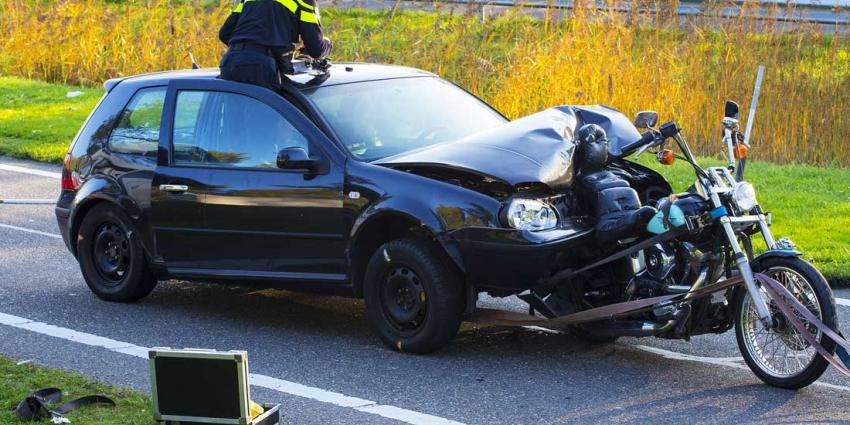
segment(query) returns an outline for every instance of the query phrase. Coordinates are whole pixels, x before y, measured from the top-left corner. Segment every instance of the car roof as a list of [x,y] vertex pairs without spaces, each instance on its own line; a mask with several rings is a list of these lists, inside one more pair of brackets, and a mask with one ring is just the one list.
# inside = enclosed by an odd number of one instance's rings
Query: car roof
[[[334,63],[326,74],[304,73],[286,76],[300,88],[313,88],[343,84],[387,79],[417,77],[435,76],[434,74],[414,68],[392,65],[346,62],[342,63]],[[138,75],[106,81],[105,85],[108,90],[115,86],[118,82],[142,85],[165,85],[169,82],[176,79],[203,78],[218,78],[220,74],[219,68],[166,71]]]

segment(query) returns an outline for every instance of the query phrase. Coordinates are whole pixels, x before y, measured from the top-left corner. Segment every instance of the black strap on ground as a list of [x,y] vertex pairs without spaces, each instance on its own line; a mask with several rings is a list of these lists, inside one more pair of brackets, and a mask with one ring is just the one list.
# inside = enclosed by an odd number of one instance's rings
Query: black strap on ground
[[48,405],[58,403],[61,399],[62,391],[57,388],[44,388],[33,392],[19,403],[16,409],[16,413],[23,421],[38,421],[42,419],[50,419],[57,416],[62,416],[71,411],[83,406],[94,404],[101,404],[115,407],[115,401],[103,395],[90,395],[79,398],[51,409]]

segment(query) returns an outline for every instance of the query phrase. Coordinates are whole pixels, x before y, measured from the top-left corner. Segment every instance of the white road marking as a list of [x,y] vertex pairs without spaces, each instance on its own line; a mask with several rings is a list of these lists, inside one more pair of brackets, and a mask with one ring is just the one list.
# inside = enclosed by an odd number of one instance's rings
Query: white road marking
[[[632,347],[670,359],[696,362],[716,365],[735,368],[749,371],[749,368],[742,357],[704,357],[681,353],[643,345],[633,345]],[[833,384],[817,381],[812,384],[813,385],[850,392],[850,387]]]
[[11,225],[0,223],[0,228],[5,228],[30,233],[36,234],[49,237],[61,239],[62,237],[61,235],[27,228]]
[[26,205],[54,205],[56,202],[56,200],[50,199],[0,199],[0,204]]
[[0,164],[0,170],[20,173],[27,174],[56,179],[61,179],[61,173],[52,172],[31,168],[12,165],[4,164]]
[[[353,409],[364,413],[372,414],[414,425],[464,425],[463,423],[432,415],[388,405],[382,405],[370,400],[350,396],[264,375],[251,373],[249,378],[252,385],[296,396],[334,405]],[[149,348],[88,333],[35,321],[22,317],[0,313],[0,324],[89,346],[103,348],[111,351],[136,357],[147,360]]]
[[835,297],[836,304],[850,307],[850,299],[838,298],[840,297]]

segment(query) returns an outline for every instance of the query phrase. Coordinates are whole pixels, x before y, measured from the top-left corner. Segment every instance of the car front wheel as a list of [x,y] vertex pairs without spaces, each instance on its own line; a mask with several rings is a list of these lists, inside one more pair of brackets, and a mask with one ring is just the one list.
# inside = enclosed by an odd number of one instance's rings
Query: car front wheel
[[84,217],[80,225],[77,241],[77,256],[85,281],[93,293],[104,300],[119,302],[131,302],[142,298],[150,293],[158,282],[148,269],[140,242],[134,234],[134,228],[128,217],[116,207],[105,204],[94,206]]
[[463,280],[458,270],[438,248],[415,239],[402,239],[389,242],[379,247],[370,260],[365,272],[364,293],[368,317],[376,333],[390,347],[402,352],[427,353],[443,347],[456,335],[462,320],[464,296]]

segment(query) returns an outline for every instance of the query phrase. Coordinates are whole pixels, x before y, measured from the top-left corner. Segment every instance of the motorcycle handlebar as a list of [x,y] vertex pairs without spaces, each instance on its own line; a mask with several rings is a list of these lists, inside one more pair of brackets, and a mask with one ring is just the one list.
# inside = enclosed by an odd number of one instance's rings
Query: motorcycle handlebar
[[632,142],[621,148],[621,157],[624,157],[643,146],[653,142],[655,139],[655,134],[651,129],[642,134],[641,138],[633,142]]

